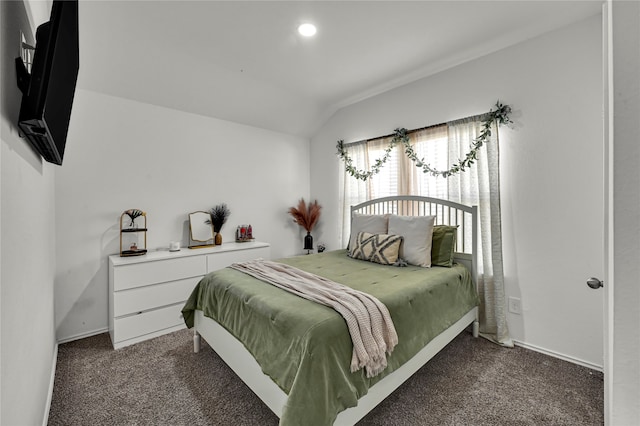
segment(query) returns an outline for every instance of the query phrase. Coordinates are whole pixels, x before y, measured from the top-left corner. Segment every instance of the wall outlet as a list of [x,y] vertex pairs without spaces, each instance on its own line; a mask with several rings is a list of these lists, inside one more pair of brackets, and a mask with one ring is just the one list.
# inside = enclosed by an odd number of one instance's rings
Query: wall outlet
[[509,297],[508,300],[508,308],[509,312],[520,315],[522,314],[521,303],[521,299],[519,298],[513,297]]

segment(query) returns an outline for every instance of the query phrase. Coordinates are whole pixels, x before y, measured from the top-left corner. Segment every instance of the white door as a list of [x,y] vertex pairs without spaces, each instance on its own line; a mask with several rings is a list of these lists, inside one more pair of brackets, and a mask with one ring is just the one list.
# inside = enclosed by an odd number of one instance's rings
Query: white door
[[[623,425],[640,424],[640,380],[640,335],[638,331],[640,298],[637,289],[640,253],[640,215],[637,208],[640,203],[639,187],[640,181],[637,171],[637,162],[629,162],[628,158],[638,158],[638,124],[640,120],[640,103],[638,91],[638,75],[640,71],[640,4],[636,2],[622,2],[607,0],[603,7],[604,75],[605,221],[605,229],[604,336],[604,415],[605,425]],[[614,254],[617,254],[614,272]]]
[[[603,277],[606,283],[600,291],[604,292],[603,315],[603,361],[604,383],[604,419],[605,425],[611,424],[612,400],[611,402],[613,349],[613,262],[613,182],[613,85],[611,35],[611,2],[605,2],[602,7],[603,57],[603,104],[604,108],[603,121],[603,149],[604,159],[603,163],[604,191],[603,245],[604,251],[603,260],[604,266]],[[598,290],[596,282],[592,280],[589,284],[594,290]]]

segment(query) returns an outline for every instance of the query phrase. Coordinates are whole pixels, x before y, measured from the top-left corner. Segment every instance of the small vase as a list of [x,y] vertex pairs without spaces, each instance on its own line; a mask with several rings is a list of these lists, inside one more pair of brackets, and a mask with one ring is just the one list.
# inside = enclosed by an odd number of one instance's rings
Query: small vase
[[215,234],[215,245],[221,245],[222,243],[222,237],[220,232],[219,232]]
[[304,250],[313,250],[313,238],[309,231],[308,231],[306,236],[304,238]]

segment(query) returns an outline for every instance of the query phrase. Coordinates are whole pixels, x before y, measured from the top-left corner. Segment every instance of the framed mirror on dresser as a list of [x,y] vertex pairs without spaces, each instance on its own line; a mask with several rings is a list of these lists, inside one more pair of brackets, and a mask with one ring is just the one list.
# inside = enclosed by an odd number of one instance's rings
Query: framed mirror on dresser
[[209,213],[202,211],[197,211],[189,214],[189,223],[190,235],[189,248],[201,248],[214,246],[214,234],[213,227],[211,224],[211,217]]

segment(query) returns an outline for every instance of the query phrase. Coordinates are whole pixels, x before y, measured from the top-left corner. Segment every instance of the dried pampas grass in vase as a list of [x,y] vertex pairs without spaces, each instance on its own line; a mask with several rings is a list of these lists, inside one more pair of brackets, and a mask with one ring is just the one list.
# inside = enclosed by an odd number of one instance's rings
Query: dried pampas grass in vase
[[227,203],[222,203],[215,206],[209,211],[210,217],[211,218],[204,223],[212,225],[215,233],[214,241],[216,245],[221,245],[222,241],[221,228],[226,222],[231,213],[226,204]]
[[307,250],[307,255],[313,248],[313,237],[311,236],[311,232],[318,221],[320,216],[321,207],[316,200],[315,200],[307,205],[303,198],[301,198],[298,203],[297,207],[291,207],[288,212],[293,218],[294,222],[304,228],[308,232],[304,239],[304,250]]

